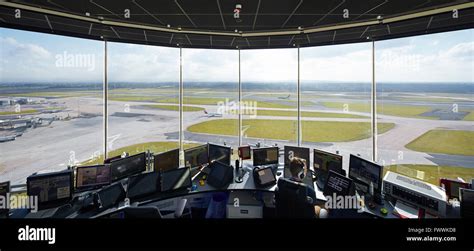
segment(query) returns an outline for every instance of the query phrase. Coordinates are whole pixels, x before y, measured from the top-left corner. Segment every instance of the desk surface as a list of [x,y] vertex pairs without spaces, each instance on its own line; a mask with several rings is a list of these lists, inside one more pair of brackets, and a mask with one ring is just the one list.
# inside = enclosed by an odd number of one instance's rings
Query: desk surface
[[[158,193],[148,196],[137,201],[138,206],[155,204],[161,201],[174,198],[179,198],[188,196],[199,195],[199,193],[204,193],[224,191],[243,190],[248,190],[270,192],[274,192],[277,186],[275,185],[264,188],[256,187],[254,181],[252,169],[254,168],[248,162],[244,162],[243,167],[244,174],[240,183],[235,182],[235,177],[237,177],[237,173],[234,168],[234,175],[233,182],[225,188],[219,189],[210,186],[206,181],[202,186],[199,182],[204,174],[198,174],[192,182],[193,186],[196,188],[195,190],[185,189],[163,193]],[[399,218],[393,213],[394,209],[394,205],[390,201],[383,200],[383,205],[377,205],[376,203],[374,208],[369,208],[366,202],[361,213],[367,215],[382,218]],[[96,210],[81,212],[77,210],[73,212],[65,218],[93,218],[108,214],[128,206],[123,201],[119,205],[102,211]],[[317,201],[315,204],[324,204],[327,200],[322,191],[317,187],[316,182],[311,183],[312,181],[311,177],[306,177],[304,182],[315,190]],[[279,164],[275,173],[278,179],[284,176],[285,172],[283,164]],[[459,208],[448,208],[448,217],[459,217]],[[36,213],[30,213],[26,214],[26,218],[40,218],[44,214],[43,210]],[[382,215],[380,211],[381,208],[385,208],[389,211],[387,215]],[[75,197],[79,196],[84,193],[75,194]],[[77,205],[72,205],[73,209],[77,208]],[[356,196],[360,199],[360,196]]]

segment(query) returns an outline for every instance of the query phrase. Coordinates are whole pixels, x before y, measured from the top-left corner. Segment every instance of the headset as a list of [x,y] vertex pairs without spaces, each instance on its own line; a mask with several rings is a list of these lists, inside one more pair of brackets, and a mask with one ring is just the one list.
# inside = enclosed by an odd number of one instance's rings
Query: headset
[[303,171],[302,169],[298,174],[298,178],[301,180],[303,180],[305,178],[304,169],[303,167]]
[[299,179],[302,180],[304,179],[306,175],[305,174],[305,170],[307,167],[306,162],[303,158],[302,160],[304,164],[304,165],[301,171],[297,174]]

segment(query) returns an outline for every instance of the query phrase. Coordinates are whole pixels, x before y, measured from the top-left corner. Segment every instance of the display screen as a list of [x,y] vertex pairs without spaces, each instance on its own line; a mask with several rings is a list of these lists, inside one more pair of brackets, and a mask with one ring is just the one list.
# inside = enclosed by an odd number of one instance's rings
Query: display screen
[[450,197],[453,198],[459,198],[459,194],[460,188],[464,188],[465,186],[463,184],[456,182],[451,182],[450,187]]
[[175,149],[170,151],[169,151],[155,155],[154,158],[154,170],[157,171],[165,171],[179,168],[179,149]]
[[289,167],[290,162],[293,157],[297,157],[305,160],[309,169],[310,165],[310,152],[309,148],[298,147],[290,146],[285,146],[284,149],[284,165],[285,167]]
[[118,182],[100,190],[98,193],[99,199],[103,209],[106,209],[116,204],[125,199],[125,191],[123,188],[122,183]]
[[380,191],[381,187],[382,166],[381,166],[369,161],[353,155],[350,155],[349,172],[349,177],[354,180],[365,184],[369,187],[372,182],[375,190]]
[[277,152],[279,151],[278,147],[273,147],[269,148],[261,148],[253,149],[253,165],[256,166],[278,164],[279,153]]
[[111,171],[109,165],[97,165],[95,166],[85,166],[77,167],[76,174],[76,188],[92,187],[100,185],[105,185],[111,183]]
[[347,178],[340,174],[333,171],[330,171],[326,180],[326,183],[324,187],[324,195],[328,195],[331,196],[334,194],[342,196],[345,196],[349,194],[351,183],[352,185],[352,180],[348,178]]
[[202,145],[197,147],[185,150],[184,151],[185,161],[185,165],[186,167],[190,167],[192,168],[202,166],[209,163],[208,149],[208,145],[206,144],[207,145]]
[[239,147],[239,157],[243,159],[244,160],[250,159],[251,157],[251,150],[250,146],[242,146],[244,147]]
[[135,175],[136,176],[131,176],[128,181],[127,192],[127,197],[131,199],[150,194],[154,193],[158,191],[158,182],[159,174],[156,172],[150,172],[152,173],[147,173]]
[[45,203],[52,202],[65,199],[70,199],[72,195],[72,174],[71,170],[66,172],[61,172],[45,174],[31,176],[27,178],[27,194],[30,196],[38,196],[38,203]]
[[191,187],[192,183],[191,182],[190,168],[182,168],[178,169],[172,170],[165,172],[164,171],[161,175],[161,190],[162,192],[174,190]]
[[209,144],[209,163],[213,161],[218,161],[224,164],[229,165],[231,164],[231,148],[226,146],[222,146],[211,144]]
[[343,160],[342,156],[323,151],[314,149],[313,158],[313,166],[315,171],[322,171],[326,172],[333,171],[339,173],[341,173]]
[[275,177],[273,174],[273,173],[269,168],[265,168],[267,169],[259,170],[257,173],[260,179],[262,185],[268,184],[275,181],[276,178]]
[[0,196],[6,196],[8,192],[9,194],[10,188],[10,182],[4,182],[0,183]]
[[146,155],[144,152],[139,154],[116,160],[110,163],[112,177],[112,181],[114,181],[142,172],[146,170]]

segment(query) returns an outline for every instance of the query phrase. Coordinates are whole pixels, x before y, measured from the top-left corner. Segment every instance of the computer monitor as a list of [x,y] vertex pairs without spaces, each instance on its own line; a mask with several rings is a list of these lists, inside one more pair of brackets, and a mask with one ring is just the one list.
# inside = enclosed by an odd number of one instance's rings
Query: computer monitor
[[139,174],[129,177],[128,181],[127,192],[127,197],[132,200],[149,195],[155,193],[159,191],[159,184],[158,186],[159,178],[159,172],[149,172],[145,173]]
[[343,171],[342,167],[343,161],[343,157],[339,155],[320,150],[314,149],[313,152],[313,165],[314,171],[316,175],[316,183],[318,187],[322,190],[324,190],[329,171],[333,171],[342,175]]
[[185,161],[185,165],[186,167],[190,167],[192,168],[202,166],[209,163],[208,148],[208,144],[204,144],[206,145],[203,145],[188,149],[184,150]]
[[123,157],[121,155],[117,155],[117,156],[110,157],[104,160],[104,164],[109,164],[114,161],[119,160]]
[[111,180],[111,172],[110,165],[96,165],[92,166],[78,166],[76,169],[76,190],[82,190],[90,188],[94,188],[100,186],[110,184]]
[[460,194],[460,190],[461,188],[465,188],[469,189],[470,188],[470,184],[468,183],[462,182],[458,180],[453,180],[445,178],[441,178],[440,181],[440,186],[444,188],[448,199],[459,199]]
[[73,178],[73,174],[71,170],[65,170],[67,171],[62,171],[50,173],[32,175],[27,178],[27,196],[38,196],[38,208],[42,209],[56,206],[62,203],[65,203],[71,200],[72,196]]
[[98,203],[99,205],[99,210],[104,210],[109,208],[117,204],[122,201],[126,198],[126,193],[123,187],[121,182],[118,182],[103,188],[97,192]]
[[460,191],[460,213],[462,218],[474,218],[474,190],[472,189],[461,188]]
[[277,147],[271,147],[267,148],[259,148],[253,149],[253,165],[256,166],[269,165],[278,164],[279,162],[279,148]]
[[241,146],[238,148],[238,152],[239,156],[242,160],[246,160],[251,159],[251,150],[250,146]]
[[383,168],[382,166],[357,156],[350,154],[349,173],[349,177],[356,183],[361,183],[369,188],[372,182],[374,188],[374,192],[380,193],[381,189]]
[[313,152],[313,167],[316,173],[321,172],[321,171],[327,173],[330,171],[333,171],[341,174],[342,170],[343,157],[339,155],[320,150],[314,149]]
[[179,168],[179,149],[175,149],[169,151],[157,154],[154,157],[154,169],[156,172],[159,171],[165,171]]
[[297,157],[305,160],[307,164],[307,168],[311,167],[310,166],[310,149],[308,148],[292,146],[284,146],[284,164],[285,168],[290,166],[289,165],[292,157]]
[[[0,196],[3,197],[5,202],[6,202],[6,199],[7,195],[10,191],[10,182],[8,181],[4,182],[1,182],[0,185]],[[6,208],[6,203],[4,203],[5,207],[5,208],[0,207],[0,215],[2,215],[7,214],[9,210],[7,206]]]
[[216,188],[221,189],[228,186],[232,181],[233,179],[233,168],[229,165],[223,163],[219,161],[215,161],[210,164],[210,171],[207,178],[207,184]]
[[322,193],[326,196],[333,196],[334,194],[338,196],[344,196],[349,195],[351,186],[352,185],[352,181],[351,179],[344,176],[343,175],[333,171],[329,171],[328,175],[326,179],[326,183],[324,187],[324,192]]
[[8,181],[4,182],[1,182],[0,185],[0,196],[6,196],[10,191],[10,182]]
[[227,165],[231,165],[231,147],[224,146],[212,144],[209,144],[209,163],[210,163],[214,161],[218,161],[222,163]]
[[111,162],[110,164],[111,170],[112,182],[121,179],[135,174],[140,173],[146,170],[146,153],[144,152],[138,154],[117,160]]
[[167,171],[161,173],[160,180],[161,192],[165,192],[170,191],[181,189],[188,188],[192,186],[190,167],[186,167],[185,168],[181,168]]

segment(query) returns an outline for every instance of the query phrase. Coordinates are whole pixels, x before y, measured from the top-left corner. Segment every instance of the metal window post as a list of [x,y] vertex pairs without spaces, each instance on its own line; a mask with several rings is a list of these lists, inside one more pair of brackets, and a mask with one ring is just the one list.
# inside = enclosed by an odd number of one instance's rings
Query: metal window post
[[104,160],[107,159],[108,139],[108,83],[107,60],[107,42],[108,41],[104,40],[104,65],[103,86],[103,99],[104,103],[103,108],[103,130],[104,136],[103,140]]
[[375,70],[375,42],[373,39],[372,44],[372,83],[371,98],[372,102],[371,107],[372,115],[371,113],[372,121],[372,160],[375,161],[377,160],[377,119],[376,104],[377,106],[376,99],[376,91]]
[[302,142],[302,135],[301,114],[301,96],[300,98],[301,93],[300,84],[300,48],[298,44],[297,53],[297,128],[297,142],[298,146],[301,146]]
[[179,147],[182,152],[184,150],[183,141],[184,136],[183,131],[183,84],[182,65],[182,49],[180,46],[179,51],[180,49],[179,64],[179,72],[180,76],[179,85],[179,122],[180,120],[179,129]]
[[238,145],[241,146],[242,144],[242,95],[241,76],[241,52],[239,48],[238,53],[238,98],[239,106],[238,121],[239,125],[238,126],[239,130],[238,137]]

